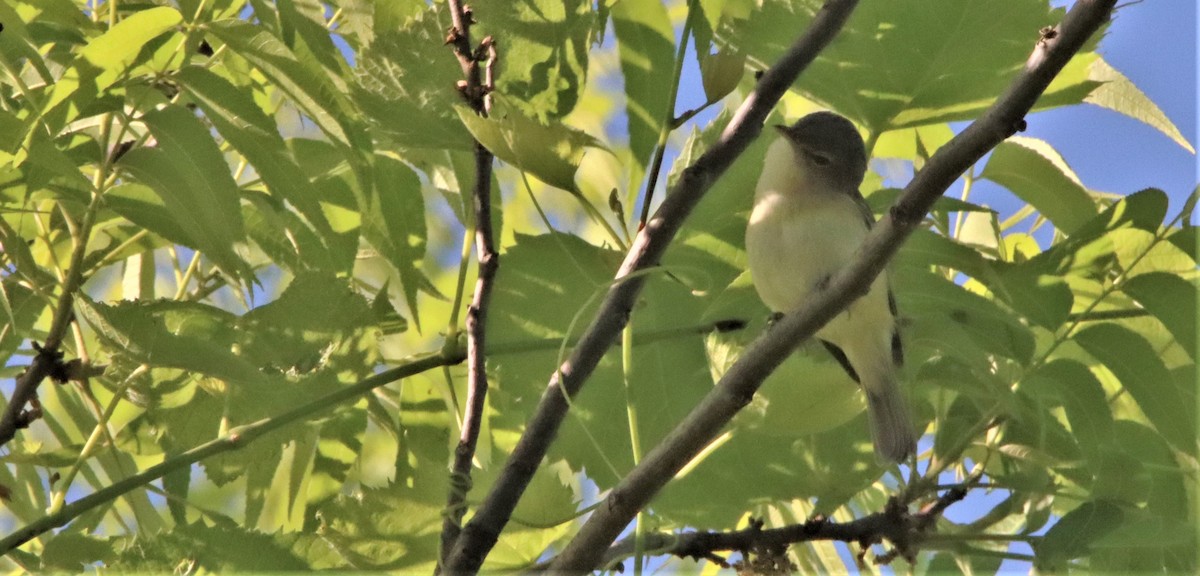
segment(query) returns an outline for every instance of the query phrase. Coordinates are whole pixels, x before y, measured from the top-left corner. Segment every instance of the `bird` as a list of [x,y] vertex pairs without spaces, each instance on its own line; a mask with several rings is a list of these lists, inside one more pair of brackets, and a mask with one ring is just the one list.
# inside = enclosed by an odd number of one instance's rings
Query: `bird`
[[[876,220],[859,189],[866,173],[868,157],[864,142],[853,122],[833,112],[824,111],[808,114],[791,125],[777,125],[779,136],[768,148],[755,191],[754,203],[746,231],[745,244],[750,275],[759,298],[777,314],[793,311],[827,283],[831,276],[851,260]],[[899,463],[915,453],[917,439],[906,400],[899,384],[898,371],[903,362],[903,348],[897,329],[895,300],[885,273],[874,279],[866,295],[856,300],[815,334],[864,392],[874,448],[880,463]]]

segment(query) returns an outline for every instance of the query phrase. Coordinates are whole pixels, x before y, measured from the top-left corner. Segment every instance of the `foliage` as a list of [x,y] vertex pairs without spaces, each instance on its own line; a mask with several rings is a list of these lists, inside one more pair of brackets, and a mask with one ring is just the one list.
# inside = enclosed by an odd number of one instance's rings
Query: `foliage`
[[[451,17],[440,1],[190,0],[100,4],[66,0],[10,0],[0,5],[0,245],[0,350],[7,376],[16,377],[45,339],[63,289],[76,296],[66,355],[106,367],[101,375],[40,387],[41,418],[0,455],[7,531],[150,466],[348,386],[412,355],[455,347],[470,265],[471,137],[496,153],[501,263],[490,311],[487,406],[469,505],[486,495],[549,379],[609,286],[637,224],[636,204],[657,146],[672,146],[671,182],[717,138],[734,109],[820,5],[813,0],[703,0],[687,2],[480,1],[473,7],[479,33],[496,37],[501,56],[492,117],[476,117],[454,90],[462,71],[443,39]],[[1196,285],[1194,194],[1174,213],[1159,189],[1112,195],[1089,188],[1047,141],[1014,136],[967,176],[962,199],[944,198],[903,248],[890,270],[901,316],[910,402],[927,435],[918,467],[925,485],[954,481],[1001,496],[973,523],[938,522],[945,543],[917,557],[916,570],[994,571],[1002,558],[1030,560],[1045,569],[1196,571]],[[119,570],[432,569],[436,562],[450,460],[461,422],[465,370],[449,365],[382,388],[143,485],[12,552],[5,563],[31,570],[77,570],[99,564]],[[610,353],[573,404],[563,429],[485,568],[526,568],[570,539],[582,510],[617,481],[686,414],[765,326],[768,315],[746,278],[742,235],[765,145],[764,136],[718,181],[688,221],[632,312],[632,338]],[[878,160],[916,169],[950,138],[949,122],[971,119],[992,102],[1023,63],[1039,30],[1062,16],[1044,0],[865,3],[782,104],[788,118],[818,107],[833,108],[862,126]],[[688,466],[646,511],[644,528],[732,530],[752,516],[780,526],[820,514],[842,521],[879,510],[910,472],[880,467],[871,457],[861,395],[822,348],[805,346],[786,362],[706,453]],[[1055,81],[1037,108],[1093,103],[1142,121],[1188,147],[1166,115],[1096,52],[1094,42]],[[710,123],[674,140],[677,29],[695,41],[706,103],[721,110]],[[792,564],[816,572],[845,571],[837,546],[815,542],[791,547]],[[970,185],[983,179],[1005,188],[1026,205],[1010,218],[970,201]],[[880,213],[897,194],[873,173],[862,190]],[[731,318],[747,324],[741,331],[712,330]],[[1030,543],[1030,557],[1009,542]]]

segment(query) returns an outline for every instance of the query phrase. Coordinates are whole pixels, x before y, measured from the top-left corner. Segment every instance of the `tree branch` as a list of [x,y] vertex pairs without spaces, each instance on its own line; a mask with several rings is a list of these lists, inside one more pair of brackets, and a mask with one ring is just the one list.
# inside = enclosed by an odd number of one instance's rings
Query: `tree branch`
[[[791,544],[815,541],[837,541],[858,543],[863,549],[886,540],[894,546],[888,557],[903,556],[911,559],[945,509],[966,497],[967,489],[955,486],[914,514],[908,512],[907,507],[893,500],[889,502],[883,512],[874,513],[847,523],[836,523],[819,516],[803,523],[763,531],[761,522],[752,521],[748,528],[730,532],[692,532],[680,534],[664,533],[645,535],[644,550],[652,551],[654,555],[709,560],[729,567],[726,561],[716,553],[727,551],[761,554],[785,549]],[[601,566],[609,567],[634,553],[634,538],[627,538],[606,550]]]
[[[478,140],[474,140],[475,176],[472,197],[478,269],[474,294],[466,316],[468,379],[467,403],[459,440],[454,453],[441,536],[440,560],[444,560],[458,538],[466,508],[466,497],[472,487],[471,470],[478,442],[488,387],[485,338],[488,307],[500,258],[494,246],[491,210],[491,187],[493,156]],[[470,48],[470,26],[473,22],[470,10],[461,4],[460,0],[448,0],[454,24],[449,36],[466,76],[466,85],[462,93],[477,114],[487,117],[490,107],[490,93],[494,88],[494,69],[498,59],[495,41],[491,36],[485,37],[473,52]],[[482,79],[480,71],[481,62],[484,70]]]
[[934,154],[923,169],[917,173],[885,217],[874,228],[851,263],[832,278],[826,289],[817,293],[799,309],[786,316],[746,350],[716,386],[686,418],[648,456],[613,489],[550,568],[557,573],[582,573],[593,569],[601,562],[606,547],[616,538],[639,510],[749,402],[765,378],[796,348],[855,299],[865,294],[871,283],[944,191],[974,162],[1024,125],[1024,117],[1058,72],[1108,18],[1115,0],[1079,0],[1058,27],[1044,31],[1027,63],[1003,95],[981,117]]
[[493,487],[472,519],[465,527],[446,563],[447,570],[455,574],[475,572],[495,544],[517,503],[548,450],[568,409],[567,397],[577,394],[627,322],[629,313],[645,281],[645,275],[635,273],[655,266],[689,214],[712,185],[761,132],[763,123],[774,106],[803,70],[838,33],[856,5],[858,0],[829,0],[816,15],[807,31],[761,79],[713,146],[683,172],[677,184],[664,199],[654,216],[639,233],[593,321],[569,357],[551,378],[534,415]]
[[[17,430],[26,428],[41,415],[40,407],[36,406],[37,388],[47,376],[59,382],[64,382],[69,378],[67,367],[62,361],[63,355],[58,349],[74,316],[73,301],[76,291],[80,289],[84,281],[83,268],[87,245],[95,219],[100,207],[102,195],[99,189],[103,182],[103,169],[97,175],[91,201],[84,214],[82,223],[75,236],[68,270],[57,301],[52,322],[44,344],[39,347],[35,344],[38,352],[30,366],[16,379],[13,394],[0,417],[0,447],[14,439]],[[26,411],[26,404],[35,403],[32,409]]]

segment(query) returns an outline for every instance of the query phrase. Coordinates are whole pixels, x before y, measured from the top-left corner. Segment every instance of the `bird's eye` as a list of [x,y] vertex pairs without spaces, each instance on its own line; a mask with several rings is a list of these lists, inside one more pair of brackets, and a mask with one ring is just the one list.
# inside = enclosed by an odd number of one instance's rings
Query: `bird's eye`
[[819,154],[810,154],[811,161],[818,166],[824,167],[831,164],[831,158],[827,156]]

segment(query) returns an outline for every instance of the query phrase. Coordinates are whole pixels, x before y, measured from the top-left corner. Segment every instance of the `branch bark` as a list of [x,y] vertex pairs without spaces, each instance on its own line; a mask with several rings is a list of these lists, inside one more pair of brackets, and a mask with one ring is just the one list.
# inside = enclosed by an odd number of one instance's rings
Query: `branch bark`
[[871,283],[944,191],[970,166],[990,150],[1024,126],[1024,117],[1053,79],[1092,34],[1109,19],[1115,0],[1079,0],[1056,28],[1044,30],[1023,70],[986,113],[934,154],[923,169],[917,173],[885,217],[875,226],[852,262],[832,278],[826,289],[784,318],[746,350],[707,397],[639,465],[614,488],[550,567],[554,573],[584,573],[599,565],[607,548],[634,517],[675,474],[710,442],[740,409],[749,402],[765,378],[796,348],[855,299],[865,294]]
[[[471,470],[477,447],[488,386],[486,370],[486,327],[488,307],[500,258],[494,245],[490,202],[493,156],[479,141],[474,140],[475,178],[472,195],[478,270],[474,292],[466,317],[468,381],[467,405],[459,440],[454,453],[441,538],[440,560],[444,561],[460,534],[462,519],[466,511],[466,497],[472,487]],[[462,93],[477,114],[487,117],[490,107],[490,93],[494,88],[494,70],[498,57],[494,39],[490,36],[484,38],[476,50],[471,49],[470,27],[473,22],[470,11],[457,0],[449,0],[448,5],[452,15],[453,26],[448,36],[466,77]]]
[[654,216],[640,232],[616,275],[616,279],[591,324],[569,357],[551,378],[534,414],[499,477],[473,518],[464,528],[445,564],[446,569],[455,574],[476,572],[494,545],[553,440],[568,409],[566,398],[577,394],[627,322],[629,313],[645,281],[645,275],[635,273],[655,266],[689,214],[712,185],[757,136],[771,110],[800,74],[835,37],[857,4],[857,0],[827,0],[805,33],[762,78],[714,145],[683,173]]
[[[751,521],[751,527],[731,532],[692,532],[681,534],[662,533],[646,535],[642,548],[660,556],[670,556],[712,561],[729,568],[725,559],[719,556],[718,552],[733,551],[756,554],[782,550],[794,543],[826,540],[858,543],[863,549],[886,540],[894,546],[888,557],[902,556],[910,558],[914,556],[921,541],[948,507],[964,498],[968,491],[962,487],[956,487],[949,490],[914,514],[908,512],[907,508],[893,499],[884,510],[846,523],[836,523],[819,516],[799,524],[764,530],[761,523]],[[612,546],[605,552],[602,566],[609,567],[634,553],[635,543],[632,536]]]

